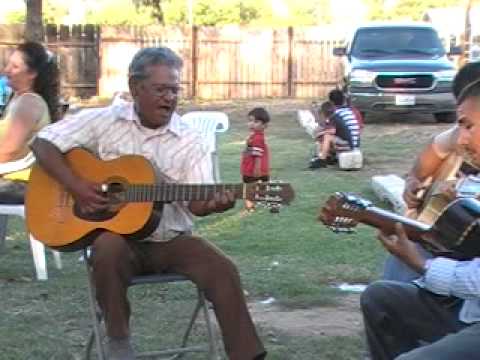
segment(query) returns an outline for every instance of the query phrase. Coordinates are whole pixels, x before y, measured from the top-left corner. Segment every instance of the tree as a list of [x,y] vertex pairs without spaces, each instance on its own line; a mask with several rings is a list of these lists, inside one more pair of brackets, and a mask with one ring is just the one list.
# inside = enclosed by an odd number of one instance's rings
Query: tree
[[26,21],[24,37],[26,41],[31,41],[44,42],[44,33],[42,13],[42,0],[25,0],[26,4]]
[[458,0],[398,0],[394,2],[392,6],[390,6],[386,12],[385,8],[385,4],[387,4],[389,0],[364,0],[369,9],[369,20],[387,20],[407,18],[413,20],[421,20],[426,11],[431,8],[439,8],[453,6],[458,6]]
[[139,6],[143,6],[151,8],[153,17],[156,18],[161,25],[165,25],[165,19],[164,12],[162,6],[162,0],[133,0],[133,1],[137,7]]

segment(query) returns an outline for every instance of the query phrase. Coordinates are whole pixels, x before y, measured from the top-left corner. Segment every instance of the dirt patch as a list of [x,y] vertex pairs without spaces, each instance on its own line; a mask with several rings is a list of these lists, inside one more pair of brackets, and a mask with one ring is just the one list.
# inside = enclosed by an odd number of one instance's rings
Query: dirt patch
[[339,304],[334,307],[318,307],[306,309],[287,310],[273,304],[252,303],[249,307],[255,322],[266,328],[270,329],[274,333],[277,331],[291,335],[300,336],[352,336],[357,335],[362,330],[363,326],[362,318],[359,307],[359,294],[351,294],[341,299]]

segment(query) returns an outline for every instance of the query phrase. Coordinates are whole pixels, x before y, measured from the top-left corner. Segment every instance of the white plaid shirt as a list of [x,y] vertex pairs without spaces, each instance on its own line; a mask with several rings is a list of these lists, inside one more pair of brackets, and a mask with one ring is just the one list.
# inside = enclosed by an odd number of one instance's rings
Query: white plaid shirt
[[[36,136],[51,142],[64,152],[76,147],[82,147],[97,155],[101,160],[110,160],[123,155],[131,154],[142,155],[150,161],[155,169],[158,179],[169,182],[210,184],[214,182],[211,157],[206,148],[199,133],[186,127],[178,114],[174,113],[168,125],[158,129],[149,129],[141,125],[132,103],[124,103],[108,107],[84,110],[63,120],[43,128]],[[167,241],[182,232],[190,232],[193,227],[193,216],[189,210],[186,202],[175,202],[164,205],[162,217],[158,229],[145,241]]]

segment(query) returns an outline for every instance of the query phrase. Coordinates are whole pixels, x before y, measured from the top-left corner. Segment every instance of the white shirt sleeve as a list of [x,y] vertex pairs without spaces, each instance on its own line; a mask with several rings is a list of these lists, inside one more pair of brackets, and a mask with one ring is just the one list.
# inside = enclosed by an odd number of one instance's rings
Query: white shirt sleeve
[[77,147],[81,147],[96,153],[98,152],[98,140],[105,126],[111,121],[112,117],[109,108],[103,108],[101,109],[94,109],[81,111],[74,115],[66,117],[60,121],[49,125],[45,127],[39,132],[37,136],[52,143],[64,153],[71,149]]
[[476,258],[470,261],[458,261],[441,257],[439,257],[432,260],[428,269],[423,278],[423,283],[425,288],[436,294],[448,296],[455,296],[462,299],[480,299],[480,258]]

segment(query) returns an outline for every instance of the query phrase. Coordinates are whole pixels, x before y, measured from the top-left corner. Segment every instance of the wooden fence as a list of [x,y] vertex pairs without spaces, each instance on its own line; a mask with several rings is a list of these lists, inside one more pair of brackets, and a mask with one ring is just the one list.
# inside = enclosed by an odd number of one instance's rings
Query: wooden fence
[[[127,90],[127,74],[128,64],[138,49],[149,46],[165,45],[177,52],[184,60],[182,82],[185,89],[184,96],[208,99],[225,99],[271,97],[298,97],[303,98],[322,97],[340,81],[342,70],[340,60],[332,56],[332,48],[342,43],[342,38],[325,27],[262,29],[235,26],[213,27],[164,27],[158,26],[136,27],[77,25],[69,27],[64,25],[46,25],[46,40],[48,47],[57,54],[62,73],[62,88],[66,96],[88,97],[93,95],[110,96],[115,92]],[[13,48],[22,41],[23,27],[18,25],[0,25],[0,66],[4,65]]]

